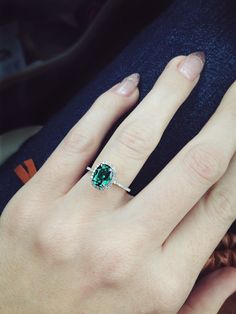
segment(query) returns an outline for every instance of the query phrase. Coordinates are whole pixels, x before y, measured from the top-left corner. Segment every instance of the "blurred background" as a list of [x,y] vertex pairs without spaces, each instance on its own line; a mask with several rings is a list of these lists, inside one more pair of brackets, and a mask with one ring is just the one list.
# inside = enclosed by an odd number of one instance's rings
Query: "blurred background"
[[52,114],[57,111],[78,91],[118,54],[129,42],[132,38],[163,11],[173,1],[134,0],[9,0],[0,0],[0,134],[16,128],[32,125],[43,125]]

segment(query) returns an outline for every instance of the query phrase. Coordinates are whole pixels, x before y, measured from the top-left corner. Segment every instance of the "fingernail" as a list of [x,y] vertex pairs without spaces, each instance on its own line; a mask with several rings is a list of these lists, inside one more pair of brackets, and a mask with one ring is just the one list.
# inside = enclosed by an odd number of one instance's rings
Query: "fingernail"
[[137,87],[139,83],[140,79],[140,75],[137,73],[135,73],[125,78],[124,80],[114,87],[113,91],[121,95],[123,95],[128,96],[132,94]]
[[194,80],[198,77],[202,70],[204,66],[205,62],[205,53],[201,51],[199,51],[189,54],[179,66],[178,68],[181,73],[188,79],[190,80]]

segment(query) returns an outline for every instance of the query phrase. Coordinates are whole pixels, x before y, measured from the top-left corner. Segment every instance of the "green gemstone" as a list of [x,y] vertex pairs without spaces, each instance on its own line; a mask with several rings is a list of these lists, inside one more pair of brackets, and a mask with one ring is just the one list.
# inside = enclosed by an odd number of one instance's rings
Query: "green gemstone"
[[101,190],[102,190],[109,186],[111,183],[114,175],[112,167],[107,164],[100,164],[95,170],[92,177],[92,182],[95,187]]

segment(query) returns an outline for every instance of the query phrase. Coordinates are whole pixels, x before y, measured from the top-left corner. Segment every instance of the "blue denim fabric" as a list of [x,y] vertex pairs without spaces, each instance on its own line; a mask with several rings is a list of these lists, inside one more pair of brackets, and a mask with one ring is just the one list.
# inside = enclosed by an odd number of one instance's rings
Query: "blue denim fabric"
[[100,94],[127,75],[134,72],[139,72],[142,78],[140,86],[141,99],[147,94],[168,61],[174,56],[202,50],[206,53],[206,65],[199,83],[188,99],[180,108],[166,130],[161,141],[144,166],[134,181],[131,187],[134,195],[153,179],[188,141],[196,135],[214,112],[227,89],[235,79],[236,69],[236,2],[232,0],[209,0],[205,1],[199,0],[177,0],[159,17],[130,43],[128,47],[83,90],[67,104],[63,110],[54,116],[40,132],[29,140],[17,153],[0,168],[0,214],[8,201],[22,185],[13,170],[17,165],[27,159],[31,158],[35,161],[37,168],[41,166],[70,129],[81,117]]

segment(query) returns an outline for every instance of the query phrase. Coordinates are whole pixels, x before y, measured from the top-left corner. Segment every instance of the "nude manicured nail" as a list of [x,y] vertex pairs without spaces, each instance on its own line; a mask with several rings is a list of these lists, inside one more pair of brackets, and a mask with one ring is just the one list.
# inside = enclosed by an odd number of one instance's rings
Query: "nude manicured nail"
[[204,66],[205,62],[205,56],[204,52],[200,51],[189,54],[182,62],[181,62],[178,68],[181,73],[188,79],[193,81],[194,80],[198,77],[202,70]]
[[113,91],[121,95],[123,95],[128,96],[132,94],[137,87],[139,83],[140,79],[140,75],[137,73],[135,73],[125,78],[124,80],[114,87]]

